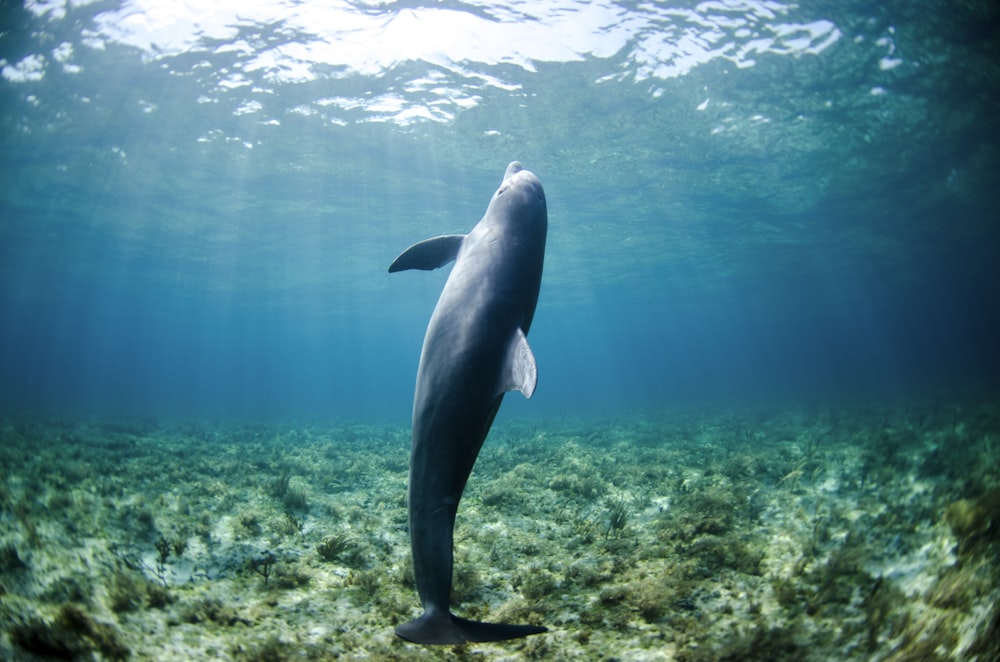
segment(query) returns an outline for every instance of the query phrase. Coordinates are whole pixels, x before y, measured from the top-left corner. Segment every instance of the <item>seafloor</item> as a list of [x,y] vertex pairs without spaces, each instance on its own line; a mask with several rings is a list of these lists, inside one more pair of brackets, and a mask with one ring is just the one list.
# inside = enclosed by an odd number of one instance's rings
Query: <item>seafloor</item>
[[399,426],[220,425],[6,418],[0,424],[0,659],[297,660],[355,659],[825,660],[1000,660],[1000,400],[990,400],[808,410],[686,411],[613,419],[502,423],[491,433],[464,497],[456,533],[455,612],[474,619],[546,624],[550,632],[509,643],[427,648],[399,641],[391,628],[417,613],[406,527],[407,428]]

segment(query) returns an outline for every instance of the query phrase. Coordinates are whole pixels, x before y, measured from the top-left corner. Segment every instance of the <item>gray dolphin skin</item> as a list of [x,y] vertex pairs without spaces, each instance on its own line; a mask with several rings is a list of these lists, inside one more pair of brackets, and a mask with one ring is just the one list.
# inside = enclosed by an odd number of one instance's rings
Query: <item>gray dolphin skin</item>
[[482,220],[466,235],[448,235],[431,238],[408,247],[389,267],[389,273],[410,269],[432,270],[455,261],[428,325],[418,367],[413,408],[411,460],[408,491],[409,523],[414,571],[418,594],[424,611],[419,618],[396,627],[396,634],[407,641],[424,644],[451,644],[498,641],[545,632],[545,627],[477,622],[460,618],[450,613],[453,561],[453,530],[457,508],[470,473],[506,391],[518,390],[530,399],[537,382],[536,361],[526,339],[539,294],[547,230],[546,199],[539,179],[516,161],[509,164]]

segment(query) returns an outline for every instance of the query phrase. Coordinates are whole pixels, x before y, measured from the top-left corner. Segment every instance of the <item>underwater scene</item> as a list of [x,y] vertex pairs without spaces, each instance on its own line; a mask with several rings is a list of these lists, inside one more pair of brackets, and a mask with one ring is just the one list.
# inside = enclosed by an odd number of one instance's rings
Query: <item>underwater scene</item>
[[202,5],[171,0],[26,0],[0,3],[0,660],[275,660],[1000,661],[1000,113],[1000,6],[989,0],[689,0],[375,1],[223,0]]

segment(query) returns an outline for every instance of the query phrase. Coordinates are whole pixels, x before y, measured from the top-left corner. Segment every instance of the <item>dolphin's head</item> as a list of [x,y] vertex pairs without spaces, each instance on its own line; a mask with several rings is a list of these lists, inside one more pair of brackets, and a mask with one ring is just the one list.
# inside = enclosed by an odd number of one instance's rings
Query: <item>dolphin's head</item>
[[526,195],[526,199],[540,201],[544,206],[544,194],[538,178],[530,171],[525,169],[519,161],[512,161],[506,168],[501,184],[491,200],[491,204],[510,190],[519,190]]
[[514,175],[524,169],[523,165],[518,161],[512,161],[507,167],[502,180],[501,187],[505,183]]
[[491,200],[486,216],[490,225],[494,227],[506,226],[521,234],[527,230],[539,233],[544,237],[547,225],[547,216],[545,196],[541,183],[534,173],[524,168],[520,162],[514,160],[506,168],[503,180]]

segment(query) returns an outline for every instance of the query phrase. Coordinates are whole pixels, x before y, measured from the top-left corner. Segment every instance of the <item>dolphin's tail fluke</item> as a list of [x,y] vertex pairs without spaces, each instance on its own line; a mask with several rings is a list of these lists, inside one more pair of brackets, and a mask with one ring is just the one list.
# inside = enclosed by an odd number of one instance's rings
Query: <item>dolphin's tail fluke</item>
[[491,623],[480,622],[463,619],[442,611],[428,611],[416,619],[399,626],[394,630],[398,636],[413,643],[450,645],[478,642],[491,642],[507,640],[545,632],[547,628],[540,626]]

